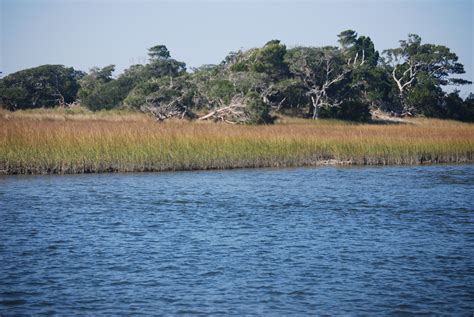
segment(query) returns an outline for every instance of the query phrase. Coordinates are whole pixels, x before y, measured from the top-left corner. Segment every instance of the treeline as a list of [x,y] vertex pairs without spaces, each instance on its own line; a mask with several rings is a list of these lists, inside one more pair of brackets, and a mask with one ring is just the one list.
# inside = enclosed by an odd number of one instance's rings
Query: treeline
[[65,105],[77,102],[92,110],[127,108],[151,113],[161,120],[171,117],[220,120],[235,123],[271,123],[275,113],[314,118],[334,118],[361,121],[370,119],[371,111],[380,110],[399,116],[424,116],[469,121],[474,121],[474,94],[463,100],[457,91],[446,93],[441,87],[448,85],[463,85],[472,83],[454,76],[465,72],[455,53],[445,46],[422,43],[421,38],[411,33],[406,40],[402,40],[399,47],[378,53],[370,37],[360,36],[353,30],[345,30],[338,35],[340,47],[300,47],[288,48],[278,40],[269,41],[261,48],[232,52],[218,65],[205,65],[187,72],[185,63],[172,58],[166,46],[158,45],[148,49],[149,61],[144,65],[133,65],[117,77],[113,77],[114,65],[92,69],[87,73],[58,65],[45,65],[11,74],[0,80],[0,103],[2,107],[12,110]]

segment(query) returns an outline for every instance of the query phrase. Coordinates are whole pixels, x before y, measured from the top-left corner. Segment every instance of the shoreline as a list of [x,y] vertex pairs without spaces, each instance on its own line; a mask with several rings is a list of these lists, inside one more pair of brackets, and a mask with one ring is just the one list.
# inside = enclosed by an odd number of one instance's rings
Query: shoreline
[[425,166],[450,164],[455,165],[474,164],[474,159],[460,159],[456,160],[429,160],[409,161],[398,163],[373,162],[354,160],[344,160],[329,159],[310,162],[306,162],[301,164],[281,163],[275,162],[271,165],[267,165],[263,164],[259,165],[255,164],[229,166],[225,167],[217,167],[213,166],[197,168],[173,167],[158,167],[160,166],[138,167],[128,166],[127,168],[123,168],[115,166],[104,166],[98,169],[93,169],[89,166],[79,167],[66,169],[56,168],[40,168],[42,167],[30,168],[20,167],[8,170],[0,169],[0,176],[27,175],[74,175],[97,174],[134,173],[152,173],[175,172],[198,171],[221,171],[243,169],[276,169],[295,168],[318,167],[356,167],[369,166],[373,167],[394,166]]

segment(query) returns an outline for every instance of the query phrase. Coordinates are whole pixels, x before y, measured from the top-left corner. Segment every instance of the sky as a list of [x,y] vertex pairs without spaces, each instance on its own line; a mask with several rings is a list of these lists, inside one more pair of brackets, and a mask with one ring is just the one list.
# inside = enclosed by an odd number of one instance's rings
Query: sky
[[[378,51],[399,46],[398,40],[405,39],[409,33],[416,33],[422,37],[423,42],[445,45],[457,54],[467,73],[461,77],[474,81],[473,12],[473,0],[332,0],[311,1],[233,0],[170,1],[124,0],[1,0],[0,13],[0,70],[5,75],[19,70],[44,64],[62,64],[86,71],[95,66],[116,65],[116,75],[132,64],[145,63],[147,56],[147,48],[159,44],[166,45],[174,58],[185,62],[189,68],[207,64],[218,64],[231,51],[261,46],[271,39],[279,39],[289,47],[300,45],[309,46],[337,45],[337,34],[346,29],[353,29],[361,35],[371,36]],[[461,88],[461,97],[474,90],[472,85]]]

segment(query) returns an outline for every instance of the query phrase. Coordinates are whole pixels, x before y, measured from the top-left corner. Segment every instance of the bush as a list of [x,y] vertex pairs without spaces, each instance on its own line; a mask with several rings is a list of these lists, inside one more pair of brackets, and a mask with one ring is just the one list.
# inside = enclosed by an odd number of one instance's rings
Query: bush
[[128,95],[124,100],[124,104],[129,107],[137,110],[146,103],[146,97],[154,92],[159,90],[160,86],[157,82],[153,81],[146,81],[148,82],[143,82],[137,85]]
[[274,119],[270,114],[269,108],[262,100],[258,94],[254,92],[251,92],[246,95],[246,107],[248,114],[249,119],[248,122],[250,124],[268,124],[273,123]]

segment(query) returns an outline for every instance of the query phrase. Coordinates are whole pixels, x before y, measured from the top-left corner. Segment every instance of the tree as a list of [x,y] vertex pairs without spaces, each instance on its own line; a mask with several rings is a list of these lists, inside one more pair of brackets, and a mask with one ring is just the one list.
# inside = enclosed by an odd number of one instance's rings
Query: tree
[[453,75],[464,73],[463,65],[458,62],[458,57],[445,46],[422,43],[419,36],[412,34],[395,49],[386,50],[382,60],[370,36],[359,36],[355,30],[344,30],[338,36],[339,47],[297,47],[289,49],[278,40],[270,40],[261,47],[231,52],[218,65],[204,65],[187,73],[186,63],[173,59],[166,45],[156,45],[148,49],[149,62],[144,65],[133,65],[117,76],[113,76],[115,65],[91,69],[88,74],[58,65],[46,65],[7,76],[0,80],[0,101],[7,109],[16,109],[57,105],[71,102],[79,98],[83,105],[93,110],[108,109],[124,106],[137,110],[151,112],[160,120],[172,117],[193,117],[195,113],[206,113],[201,119],[212,119],[235,123],[269,123],[273,120],[269,112],[275,112],[316,118],[335,118],[353,120],[368,120],[371,112],[379,109],[402,114],[417,114],[468,121],[472,119],[473,98],[461,99],[457,93],[446,94],[441,87],[446,85],[470,83]]
[[444,113],[442,106],[444,94],[445,94],[434,78],[425,72],[422,72],[417,75],[417,83],[411,88],[410,92],[406,97],[406,104],[413,110],[409,113],[423,115],[429,117],[443,117]]
[[246,95],[246,107],[247,119],[246,124],[264,124],[273,123],[273,118],[270,114],[270,110],[267,104],[265,104],[259,94],[251,92]]
[[123,100],[123,104],[133,109],[150,112],[154,114],[157,119],[162,120],[179,114],[184,116],[190,113],[189,108],[191,104],[189,97],[193,95],[193,90],[189,88],[192,84],[187,76],[185,63],[172,59],[167,47],[163,45],[156,45],[148,50],[148,54],[150,58],[149,63],[143,66],[136,65],[135,68],[125,72],[124,76],[120,76],[117,81],[130,88]]
[[[285,85],[278,83],[287,81],[290,76],[289,68],[285,58],[287,52],[286,46],[278,40],[270,40],[262,48],[254,48],[244,51],[231,52],[216,69],[219,70],[218,77],[222,80],[221,84],[226,83],[225,88],[227,94],[226,101],[235,100],[234,104],[242,104],[241,99],[250,99],[244,96],[251,92],[257,93],[266,105],[275,109],[280,108],[286,98],[280,90],[285,89]],[[229,83],[233,85],[233,89],[229,84]],[[279,96],[283,99],[278,100]]]
[[216,109],[203,116],[200,117],[199,120],[209,120],[220,121],[235,124],[262,124],[273,123],[273,118],[270,114],[269,107],[262,100],[259,94],[255,92],[250,92],[245,96],[239,95],[235,95],[232,99],[229,105]]
[[228,104],[235,93],[234,85],[228,80],[228,76],[224,72],[225,68],[223,63],[219,65],[204,65],[198,68],[193,69],[194,72],[190,75],[190,80],[195,89],[193,100],[194,104],[197,109],[213,109]]
[[298,78],[287,78],[289,79],[284,79],[270,85],[264,92],[264,97],[265,103],[269,105],[274,111],[285,113],[292,115],[296,115],[300,114],[301,110],[307,106],[310,102],[310,100],[306,94],[306,88],[303,82]]
[[463,106],[461,114],[458,118],[463,121],[474,122],[474,94],[470,93],[468,97],[464,100]]
[[459,95],[459,91],[455,90],[444,97],[443,103],[444,117],[451,119],[469,122],[474,122],[474,94],[471,93],[464,101]]
[[152,79],[146,82],[142,82],[133,89],[127,97],[124,102],[128,106],[144,112],[152,113],[159,121],[171,118],[191,118],[195,116],[191,109],[194,106],[193,101],[193,96],[196,91],[187,75],[174,78],[171,86],[170,82],[171,78],[167,77],[163,77],[159,79]]
[[27,69],[8,75],[0,80],[0,104],[7,109],[12,110],[55,106],[70,103],[76,100],[76,96],[79,88],[79,79],[84,76],[83,72],[68,68],[62,65],[43,65],[38,67]]
[[134,87],[128,94],[124,100],[124,104],[128,107],[135,110],[139,110],[143,105],[146,105],[146,97],[154,92],[159,90],[161,85],[162,84],[155,80],[149,80],[147,81],[141,82]]
[[145,66],[137,64],[131,66],[115,79],[112,75],[115,69],[115,65],[109,65],[102,68],[95,67],[91,69],[88,75],[81,80],[81,88],[79,92],[79,97],[82,104],[92,110],[110,109],[123,105],[125,99],[134,88],[141,83],[147,81],[150,77]]
[[283,43],[282,45],[279,40],[272,40],[268,42],[263,47],[255,51],[255,54],[253,62],[251,66],[252,70],[259,73],[265,73],[270,76],[273,80],[277,80],[287,76],[289,72],[289,68],[284,59],[286,52],[286,47]]
[[[115,79],[111,77],[116,65],[110,65],[103,68],[93,68],[90,72],[81,82],[81,89],[79,94],[82,104],[92,110],[109,109],[117,107],[122,105],[126,105],[134,109],[139,109],[146,104],[146,98],[157,91],[159,87],[163,91],[162,83],[165,76],[170,89],[178,89],[178,85],[173,84],[175,78],[186,74],[186,68],[185,63],[172,59],[168,49],[163,45],[157,45],[147,50],[150,57],[149,63],[145,65],[133,65],[122,74]],[[155,85],[153,81],[160,81],[160,85]]]
[[338,34],[338,41],[343,48],[344,49],[348,49],[355,44],[355,43],[357,39],[357,32],[353,30],[348,29],[348,30],[343,31]]
[[360,100],[346,100],[337,107],[325,108],[321,109],[320,118],[334,118],[342,120],[359,121],[369,121],[371,117],[371,114],[366,104]]
[[148,49],[148,54],[150,58],[151,61],[162,60],[166,60],[170,58],[170,53],[166,46],[164,45],[157,45]]
[[[255,71],[254,56],[250,59],[247,55],[255,53],[257,49],[251,49],[252,53],[246,52],[241,52],[240,62],[237,59],[232,62],[225,62],[218,65],[209,65],[196,69],[192,76],[193,82],[197,88],[197,92],[196,97],[201,100],[196,104],[200,108],[205,108],[212,109],[228,105],[234,97],[240,97],[245,96],[250,92],[254,92],[262,95],[262,99],[268,86],[271,82],[270,75],[263,71]],[[269,63],[262,61],[267,59],[261,56],[259,64],[261,69],[269,70]],[[235,63],[240,63],[245,64],[245,70],[235,70]]]
[[118,86],[116,81],[111,77],[115,69],[115,65],[109,65],[102,68],[95,67],[91,69],[89,73],[81,79],[80,83],[81,87],[78,94],[81,104],[94,111],[104,109],[110,109],[117,106],[121,100],[120,88]]
[[176,77],[182,75],[186,72],[186,63],[178,61],[174,59],[167,59],[165,60],[155,60],[146,65],[148,73],[149,73],[149,77],[154,78],[160,78],[165,76],[169,76],[171,78]]
[[407,102],[407,98],[410,93],[417,84],[417,80],[421,74],[432,78],[437,86],[470,84],[469,81],[458,78],[452,78],[451,75],[465,73],[463,65],[458,62],[458,56],[448,48],[442,45],[426,44],[421,44],[421,37],[415,34],[409,34],[408,40],[401,40],[399,48],[385,50],[384,52],[386,65],[390,66],[391,75],[398,89],[400,102],[402,106],[402,115],[411,115],[419,111],[414,105]]
[[348,58],[348,63],[358,64],[357,63],[368,65],[372,67],[376,67],[378,62],[379,57],[379,53],[375,50],[375,46],[370,37],[362,36],[358,37],[357,31],[350,30],[346,30],[341,32],[338,36],[338,41],[341,46],[343,54]]
[[319,48],[305,47],[299,47],[289,50],[287,56],[287,61],[290,66],[290,70],[293,75],[301,80],[305,87],[306,94],[311,100],[309,115],[314,119],[318,119],[320,110],[324,107],[336,107],[343,103],[341,94],[338,94],[336,86],[346,79],[348,74],[363,61],[348,63],[345,61],[344,56],[336,47],[328,47]]
[[[329,111],[329,113],[337,113],[339,118],[350,117],[352,121],[355,118],[360,118],[364,120],[369,109],[375,110],[391,104],[390,95],[392,87],[384,71],[378,67],[379,57],[379,53],[375,50],[375,46],[370,37],[364,36],[359,36],[354,30],[347,30],[342,32],[338,35],[341,46],[342,53],[347,61],[348,65],[352,64],[353,68],[348,77],[352,80],[345,89],[350,88],[347,92],[352,102],[341,105],[341,111]],[[354,108],[354,113],[350,114],[350,108]]]
[[157,45],[149,49],[149,58],[150,56],[149,64],[146,65],[149,76],[155,78],[159,78],[164,76],[175,77],[184,74],[186,71],[186,64],[171,58],[170,52],[168,50],[165,45]]
[[250,72],[263,73],[269,76],[272,80],[276,81],[289,75],[289,69],[284,57],[286,53],[286,46],[278,40],[270,40],[261,48],[255,48],[245,51],[231,52],[221,64],[227,66],[233,72]]

